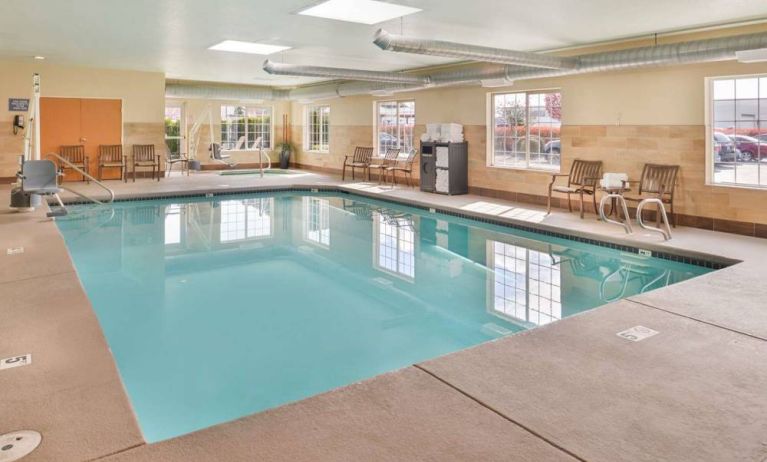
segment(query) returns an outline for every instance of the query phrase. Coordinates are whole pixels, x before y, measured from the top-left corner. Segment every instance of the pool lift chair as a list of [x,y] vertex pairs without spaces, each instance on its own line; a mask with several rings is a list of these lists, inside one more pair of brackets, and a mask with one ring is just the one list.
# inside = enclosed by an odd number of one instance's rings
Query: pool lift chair
[[[230,168],[234,168],[239,164],[236,162],[230,161],[231,155],[223,153],[225,152],[219,143],[211,143],[209,149],[212,160],[226,165]],[[267,162],[267,170],[271,169],[271,158],[263,151],[263,142],[262,137],[257,137],[249,149],[258,151],[259,168],[262,179],[264,175],[263,158],[265,155]],[[237,148],[244,146],[244,137],[242,137],[238,143]]]
[[43,196],[53,196],[59,204],[59,209],[49,211],[45,216],[52,217],[66,216],[68,211],[59,195],[62,190],[58,183],[58,178],[60,174],[55,163],[49,160],[30,160],[23,162],[21,171],[17,175],[21,182],[21,190],[24,194]]
[[42,160],[40,152],[40,123],[39,119],[40,79],[39,74],[33,74],[33,89],[28,118],[31,124],[25,129],[24,146],[24,152],[19,158],[20,170],[17,174],[18,182],[11,191],[11,207],[19,211],[30,211],[41,204],[41,196],[53,196],[58,203],[59,207],[47,213],[48,217],[66,216],[68,212],[59,195],[60,191],[65,190],[91,202],[101,205],[106,203],[59,184],[59,177],[62,176],[60,167],[64,166],[81,174],[86,179],[93,182],[108,192],[110,198],[105,202],[112,202],[114,198],[114,192],[83,169],[58,154],[51,153],[47,156],[55,159],[57,163],[51,160]]

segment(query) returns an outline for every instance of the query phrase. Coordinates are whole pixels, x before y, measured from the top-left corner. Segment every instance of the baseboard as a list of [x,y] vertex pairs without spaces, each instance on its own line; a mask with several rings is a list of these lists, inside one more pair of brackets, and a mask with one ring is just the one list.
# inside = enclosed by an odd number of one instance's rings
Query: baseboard
[[260,169],[262,164],[264,168],[268,168],[268,164],[264,163],[252,162],[244,162],[231,165],[223,164],[201,164],[201,171],[216,171],[220,170],[243,169]]

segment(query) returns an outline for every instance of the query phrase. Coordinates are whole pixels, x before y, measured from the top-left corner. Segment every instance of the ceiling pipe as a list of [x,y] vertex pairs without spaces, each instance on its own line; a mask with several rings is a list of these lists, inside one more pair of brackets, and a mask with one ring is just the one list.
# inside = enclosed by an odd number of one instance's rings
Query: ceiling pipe
[[380,28],[375,35],[374,42],[381,50],[439,56],[485,62],[548,69],[571,69],[575,67],[577,62],[573,59],[536,53],[502,49],[443,41],[418,39],[389,33]]
[[274,75],[282,75],[329,78],[390,83],[418,85],[427,85],[430,83],[428,77],[409,75],[397,72],[387,72],[363,70],[314,66],[280,63],[276,63],[266,59],[263,65],[263,70],[268,73]]
[[259,102],[269,100],[288,100],[290,91],[282,89],[259,87],[232,85],[198,84],[172,83],[167,83],[165,89],[165,95],[170,98],[209,99]]
[[384,94],[415,90],[432,87],[459,85],[477,85],[488,83],[496,86],[520,80],[563,76],[589,73],[632,69],[657,66],[712,62],[726,60],[735,60],[737,52],[767,48],[767,33],[752,34],[676,43],[575,56],[576,66],[571,69],[534,69],[518,66],[501,66],[497,65],[469,66],[451,71],[436,72],[429,75],[429,85],[415,85],[402,83],[366,82],[330,83],[298,88],[291,90],[265,89],[245,90],[240,87],[233,88],[213,86],[204,91],[197,88],[190,93],[189,85],[169,85],[166,89],[167,96],[186,97],[200,97],[204,94],[217,99],[288,99],[306,101],[369,94]]

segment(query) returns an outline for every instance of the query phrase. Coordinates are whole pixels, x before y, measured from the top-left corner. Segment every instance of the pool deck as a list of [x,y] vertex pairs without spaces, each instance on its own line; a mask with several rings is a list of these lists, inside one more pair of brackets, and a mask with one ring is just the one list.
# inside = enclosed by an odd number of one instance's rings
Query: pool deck
[[[0,187],[0,241],[5,249],[24,247],[23,253],[0,256],[0,316],[0,358],[32,353],[32,365],[0,371],[0,434],[28,428],[43,433],[42,445],[23,461],[135,461],[368,460],[673,461],[767,460],[767,249],[767,240],[681,227],[674,230],[674,238],[665,244],[656,233],[638,232],[628,237],[621,228],[558,210],[546,217],[540,207],[477,196],[442,196],[402,187],[391,189],[310,173],[267,177],[206,174],[131,183],[109,182],[119,197],[280,187],[288,185],[338,187],[373,197],[392,198],[498,220],[515,222],[650,249],[713,255],[743,262],[675,285],[604,306],[555,323],[377,377],[294,403],[155,444],[145,444],[105,339],[54,223],[41,210],[22,214],[8,211],[8,186]],[[639,324],[660,333],[638,343],[615,335]],[[75,187],[82,191],[96,191],[95,185]]]

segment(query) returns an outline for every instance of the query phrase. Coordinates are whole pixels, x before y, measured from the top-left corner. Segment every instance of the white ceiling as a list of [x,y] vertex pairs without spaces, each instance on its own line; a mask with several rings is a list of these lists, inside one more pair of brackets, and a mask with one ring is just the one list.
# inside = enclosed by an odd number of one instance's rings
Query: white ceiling
[[371,26],[296,15],[297,11],[318,2],[313,0],[4,0],[0,4],[0,58],[29,58],[35,55],[47,56],[49,62],[107,68],[162,71],[171,79],[180,79],[274,85],[296,85],[317,79],[271,76],[260,70],[265,57],[212,51],[208,47],[225,39],[263,42],[291,46],[295,49],[269,56],[276,61],[293,63],[378,70],[397,70],[451,62],[447,59],[381,51],[371,43],[374,33],[381,26],[393,33],[521,50],[549,49],[679,29],[767,17],[767,0],[594,0],[586,1],[558,0],[396,0],[401,4],[420,8],[425,11],[403,18]]

